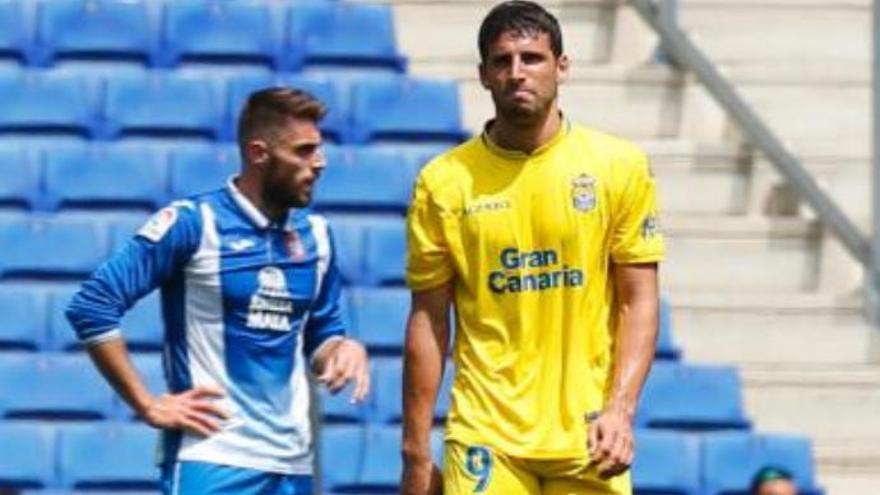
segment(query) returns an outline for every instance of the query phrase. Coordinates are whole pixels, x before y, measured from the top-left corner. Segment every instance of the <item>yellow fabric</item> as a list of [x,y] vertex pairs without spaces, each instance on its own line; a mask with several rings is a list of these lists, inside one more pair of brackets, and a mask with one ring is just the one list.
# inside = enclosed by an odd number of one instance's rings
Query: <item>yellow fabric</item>
[[629,472],[608,480],[602,480],[596,474],[595,468],[590,466],[585,455],[579,458],[530,460],[512,457],[481,446],[465,445],[455,441],[448,441],[445,446],[444,463],[444,495],[627,495],[631,493]]
[[580,457],[587,439],[584,414],[602,409],[609,386],[612,357],[614,291],[609,279],[610,259],[617,263],[657,262],[663,255],[663,243],[655,215],[655,187],[644,153],[626,141],[579,126],[564,125],[551,141],[531,155],[502,150],[481,135],[431,161],[419,175],[408,217],[408,283],[414,292],[430,289],[453,279],[457,329],[453,355],[456,371],[446,437],[467,444],[486,444],[509,455],[525,458]]

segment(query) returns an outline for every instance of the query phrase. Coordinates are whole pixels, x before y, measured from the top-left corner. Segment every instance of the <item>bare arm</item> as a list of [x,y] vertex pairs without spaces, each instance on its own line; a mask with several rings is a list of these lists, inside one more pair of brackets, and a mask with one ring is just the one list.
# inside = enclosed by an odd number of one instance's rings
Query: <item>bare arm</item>
[[131,362],[124,340],[119,338],[94,344],[88,347],[89,355],[98,368],[117,393],[151,426],[164,429],[183,429],[193,433],[206,436],[220,430],[216,418],[226,418],[227,414],[208,399],[224,395],[221,390],[211,387],[198,387],[179,394],[165,394],[156,398],[149,392]]
[[658,299],[657,264],[625,264],[615,265],[613,273],[618,302],[615,367],[613,373],[612,391],[608,403],[600,416],[591,426],[589,440],[590,456],[600,475],[607,477],[623,473],[632,464],[634,448],[632,425],[640,392],[650,368],[655,352],[658,321]]
[[449,327],[448,316],[452,295],[452,283],[422,292],[413,293],[411,310],[407,325],[405,347],[403,389],[403,454],[405,465],[401,493],[409,495],[439,493],[439,474],[433,464],[430,449],[430,433],[433,421],[433,411],[443,372],[445,355],[449,340]]

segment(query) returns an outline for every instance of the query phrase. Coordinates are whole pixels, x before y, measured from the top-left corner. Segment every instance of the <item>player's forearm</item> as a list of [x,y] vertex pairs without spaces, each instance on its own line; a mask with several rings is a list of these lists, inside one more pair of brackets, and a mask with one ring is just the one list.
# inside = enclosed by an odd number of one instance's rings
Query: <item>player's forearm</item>
[[127,404],[135,410],[142,417],[154,398],[147,389],[130,360],[125,343],[122,337],[94,344],[87,348],[91,358],[106,379]]
[[448,304],[425,305],[415,297],[413,305],[413,310],[408,321],[405,345],[403,399],[403,453],[407,459],[416,461],[429,459],[430,455],[430,433],[433,422],[433,411],[443,372],[445,352],[448,342],[448,323],[447,318]]
[[616,275],[619,300],[616,342],[616,357],[612,391],[607,409],[614,410],[631,420],[635,414],[638,398],[654,357],[656,344],[658,320],[658,296],[656,276],[656,268],[646,267],[626,267],[625,273]]

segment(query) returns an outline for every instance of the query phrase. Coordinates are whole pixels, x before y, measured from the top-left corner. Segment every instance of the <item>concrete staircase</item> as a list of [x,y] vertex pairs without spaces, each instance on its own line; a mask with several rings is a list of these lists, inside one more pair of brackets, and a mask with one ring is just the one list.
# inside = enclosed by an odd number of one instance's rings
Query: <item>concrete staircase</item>
[[[744,143],[723,112],[693,78],[652,62],[657,39],[630,8],[614,0],[543,1],[562,22],[566,51],[575,61],[572,76],[562,89],[562,107],[573,120],[634,139],[648,150],[661,188],[664,229],[668,238],[668,260],[662,268],[662,284],[674,307],[674,326],[688,361],[735,363],[742,370],[745,403],[759,430],[803,434],[813,437],[820,481],[831,495],[876,495],[880,490],[880,335],[863,323],[860,299],[861,270],[793,196],[766,160]],[[680,23],[726,74],[845,211],[865,228],[868,217],[870,6],[869,0],[680,0]],[[494,2],[479,0],[393,0],[401,49],[410,57],[413,74],[458,79],[466,127],[476,132],[492,114],[491,102],[476,78],[476,35],[480,21]]]

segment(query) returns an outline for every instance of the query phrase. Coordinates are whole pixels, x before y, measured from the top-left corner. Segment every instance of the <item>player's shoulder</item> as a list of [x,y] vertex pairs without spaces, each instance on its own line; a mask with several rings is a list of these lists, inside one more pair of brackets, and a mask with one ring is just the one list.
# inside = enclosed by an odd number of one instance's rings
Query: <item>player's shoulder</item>
[[482,144],[480,136],[476,136],[434,157],[420,170],[416,181],[419,186],[435,193],[454,188],[463,181],[469,181],[475,170],[474,164],[479,162],[481,157],[485,152],[485,148]]
[[616,162],[620,161],[629,162],[640,162],[646,160],[646,154],[640,146],[632,141],[616,135],[578,124],[572,124],[572,135],[578,144],[589,148],[591,152],[600,155],[604,155]]

